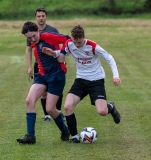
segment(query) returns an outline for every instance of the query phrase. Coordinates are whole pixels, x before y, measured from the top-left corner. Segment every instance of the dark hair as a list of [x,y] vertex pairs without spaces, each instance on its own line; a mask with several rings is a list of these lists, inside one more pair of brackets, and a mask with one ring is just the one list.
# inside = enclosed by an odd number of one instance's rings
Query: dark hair
[[75,25],[71,31],[71,36],[75,39],[79,39],[84,37],[85,36],[84,29],[79,25],[76,26]]
[[36,13],[39,12],[44,12],[47,16],[47,12],[44,7],[40,7],[38,8],[37,8],[35,12],[35,15],[36,17]]
[[22,29],[21,33],[24,34],[28,32],[29,31],[33,32],[31,31],[36,32],[38,31],[38,25],[37,27],[36,23],[28,21],[29,22],[25,22],[22,28]]

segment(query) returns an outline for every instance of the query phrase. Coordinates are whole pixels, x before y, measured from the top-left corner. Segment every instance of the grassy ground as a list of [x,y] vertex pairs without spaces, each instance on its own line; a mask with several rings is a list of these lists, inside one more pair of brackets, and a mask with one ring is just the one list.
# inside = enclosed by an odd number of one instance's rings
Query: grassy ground
[[[39,100],[37,103],[37,118],[36,129],[37,143],[34,145],[19,145],[15,139],[26,134],[25,111],[25,99],[31,84],[28,80],[26,63],[25,58],[25,38],[20,32],[23,21],[8,22],[6,21],[0,21],[0,92],[0,147],[0,160],[56,160],[111,160],[151,160],[151,127],[150,123],[151,115],[151,89],[151,81],[151,60],[150,56],[151,52],[150,48],[151,36],[151,20],[145,20],[128,19],[122,20],[105,20],[99,19],[95,20],[91,19],[76,19],[68,21],[49,21],[47,22],[57,27],[60,33],[69,34],[72,27],[76,24],[81,24],[85,29],[87,38],[94,40],[110,53],[111,53],[116,60],[122,82],[122,86],[115,87],[112,82],[112,74],[108,65],[105,61],[101,60],[103,66],[106,72],[106,83],[107,99],[115,102],[122,116],[122,122],[118,125],[114,123],[110,115],[103,117],[98,116],[94,107],[90,105],[89,96],[79,103],[75,110],[78,123],[78,131],[87,126],[93,126],[97,131],[99,136],[97,142],[93,144],[73,144],[65,143],[60,141],[60,133],[52,120],[50,123],[44,123],[42,119],[43,115]],[[64,99],[75,77],[75,67],[72,57],[68,57],[66,58],[68,70],[66,86],[64,92]]]

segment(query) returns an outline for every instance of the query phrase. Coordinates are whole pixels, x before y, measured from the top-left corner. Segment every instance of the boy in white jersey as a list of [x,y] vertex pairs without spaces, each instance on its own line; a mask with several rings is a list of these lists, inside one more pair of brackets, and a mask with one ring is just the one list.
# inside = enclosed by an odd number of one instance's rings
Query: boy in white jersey
[[[118,124],[120,121],[120,115],[115,106],[114,102],[108,102],[107,104],[106,98],[106,94],[104,85],[105,73],[103,68],[101,65],[99,57],[100,57],[107,61],[111,68],[113,75],[113,82],[115,86],[119,85],[121,82],[118,72],[117,68],[116,63],[113,57],[96,43],[92,41],[85,38],[84,30],[79,24],[72,29],[71,34],[72,39],[69,39],[66,43],[66,44],[65,48],[62,48],[61,53],[70,54],[72,55],[75,61],[77,70],[76,77],[75,81],[67,95],[64,106],[65,111],[66,115],[67,124],[71,134],[72,138],[70,142],[74,143],[78,143],[80,142],[77,130],[77,125],[76,118],[74,113],[74,109],[77,104],[86,96],[89,94],[91,100],[91,104],[96,106],[96,109],[99,115],[104,116],[110,113],[111,114],[113,118],[115,123]],[[55,54],[54,51],[51,50],[47,48],[43,48],[43,52],[51,56]]]

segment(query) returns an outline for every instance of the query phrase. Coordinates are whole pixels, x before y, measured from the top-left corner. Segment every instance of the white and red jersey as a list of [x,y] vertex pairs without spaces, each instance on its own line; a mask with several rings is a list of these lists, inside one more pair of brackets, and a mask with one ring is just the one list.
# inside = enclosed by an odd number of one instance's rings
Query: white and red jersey
[[[105,77],[105,73],[100,61],[99,57],[101,57],[105,60],[107,61],[111,68],[113,75],[113,77],[119,77],[119,76],[115,60],[114,59],[109,53],[102,48],[96,43],[90,40],[86,39],[85,38],[85,42],[83,46],[79,48],[76,47],[71,39],[67,41],[66,44],[64,51],[66,52],[66,55],[70,55],[71,54],[73,56],[76,66],[77,71],[76,76],[76,78],[81,78],[87,80],[94,81],[92,80],[104,79]],[[63,52],[63,51],[64,50],[60,51]]]

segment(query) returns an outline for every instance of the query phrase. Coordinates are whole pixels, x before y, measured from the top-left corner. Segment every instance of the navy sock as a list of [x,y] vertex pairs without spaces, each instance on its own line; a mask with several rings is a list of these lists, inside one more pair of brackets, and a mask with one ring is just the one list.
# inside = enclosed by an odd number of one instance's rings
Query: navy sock
[[59,114],[57,118],[54,119],[55,122],[58,127],[62,133],[68,132],[68,127],[65,125],[61,114]]
[[70,130],[70,134],[73,136],[74,136],[78,134],[77,129],[77,123],[76,118],[74,113],[68,116],[66,116],[66,119],[69,130]]
[[29,135],[33,137],[35,136],[35,127],[36,117],[36,113],[26,113],[26,117],[27,127],[27,131],[28,135]]

